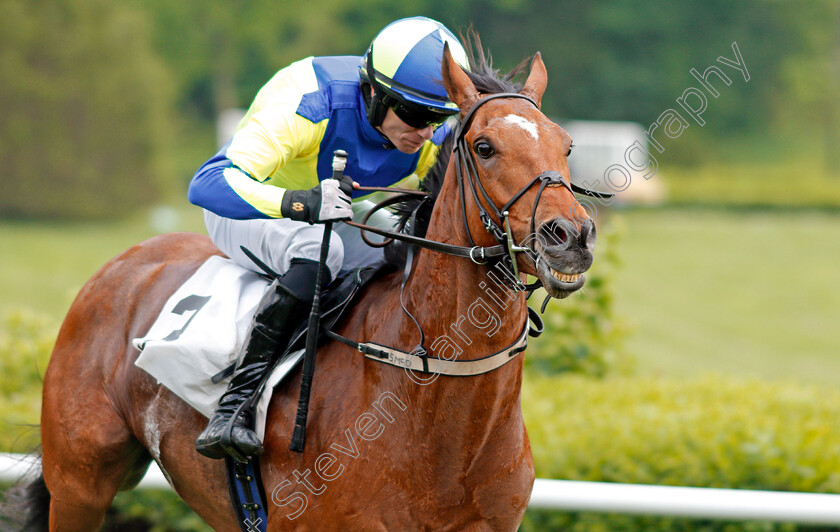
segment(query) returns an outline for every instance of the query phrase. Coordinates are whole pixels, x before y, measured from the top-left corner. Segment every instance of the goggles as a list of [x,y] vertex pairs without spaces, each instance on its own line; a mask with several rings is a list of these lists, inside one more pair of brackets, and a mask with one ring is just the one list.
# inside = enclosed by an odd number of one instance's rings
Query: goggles
[[411,127],[419,129],[423,129],[430,126],[438,127],[455,113],[443,113],[432,111],[427,108],[397,101],[393,102],[393,98],[391,98],[392,102],[389,106],[394,112],[398,118]]

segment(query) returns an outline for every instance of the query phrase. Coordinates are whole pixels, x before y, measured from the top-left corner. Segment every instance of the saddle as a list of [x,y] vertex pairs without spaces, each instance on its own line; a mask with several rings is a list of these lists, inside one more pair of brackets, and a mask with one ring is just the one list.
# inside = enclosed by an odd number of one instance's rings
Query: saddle
[[[394,267],[387,263],[383,262],[367,267],[358,268],[343,273],[328,286],[321,296],[320,327],[318,340],[320,345],[327,337],[325,331],[330,330],[335,326],[352,306],[352,304],[359,293],[367,284],[385,275],[394,271]],[[268,372],[269,375],[273,368],[282,364],[297,351],[303,349],[308,331],[308,321],[304,320],[293,333],[291,342],[286,346],[278,346],[282,351]],[[232,375],[236,365],[235,362],[212,377],[214,383],[220,382]],[[262,394],[266,380],[256,389],[255,396]],[[273,385],[277,386],[285,380],[285,377]],[[270,278],[270,274],[266,273],[265,277]]]

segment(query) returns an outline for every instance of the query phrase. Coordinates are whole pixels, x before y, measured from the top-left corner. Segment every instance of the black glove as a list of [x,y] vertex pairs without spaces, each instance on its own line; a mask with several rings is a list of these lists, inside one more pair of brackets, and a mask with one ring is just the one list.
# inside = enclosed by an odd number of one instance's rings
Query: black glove
[[281,213],[283,217],[311,223],[351,219],[353,215],[351,207],[351,196],[353,188],[353,179],[344,175],[340,181],[333,178],[323,180],[316,186],[308,190],[285,190],[281,206]]

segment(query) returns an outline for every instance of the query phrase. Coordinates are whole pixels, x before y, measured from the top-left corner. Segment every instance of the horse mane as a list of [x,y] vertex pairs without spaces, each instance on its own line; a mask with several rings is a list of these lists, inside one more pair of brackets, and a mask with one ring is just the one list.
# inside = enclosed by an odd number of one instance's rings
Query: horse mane
[[[417,208],[422,199],[410,199],[395,208],[401,222],[405,223],[405,232],[422,237],[426,234],[434,205],[441,190],[448,165],[455,144],[455,134],[459,128],[453,126],[440,146],[439,155],[435,163],[421,183],[419,189],[431,195],[431,201],[427,200]],[[493,94],[510,92],[519,93],[523,84],[514,80],[518,75],[525,71],[532,58],[526,58],[506,74],[502,74],[493,66],[491,54],[483,49],[479,36],[473,28],[469,29],[460,35],[466,51],[470,71],[466,72],[480,94]],[[402,242],[395,241],[385,248],[386,262],[401,268],[404,264],[407,248]],[[415,210],[417,211],[414,228],[407,221]]]

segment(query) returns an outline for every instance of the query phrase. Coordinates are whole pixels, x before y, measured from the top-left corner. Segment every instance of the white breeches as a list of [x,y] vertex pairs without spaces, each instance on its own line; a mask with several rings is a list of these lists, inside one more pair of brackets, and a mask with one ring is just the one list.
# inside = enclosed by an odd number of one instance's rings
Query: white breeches
[[[209,236],[215,245],[236,263],[248,269],[262,273],[261,269],[245,255],[239,246],[244,246],[276,272],[281,275],[287,272],[293,259],[319,261],[324,229],[322,224],[310,224],[289,219],[266,219],[236,220],[219,216],[205,209],[204,216]],[[331,235],[327,263],[331,279],[335,279],[340,272],[374,264],[383,258],[383,249],[368,246],[361,238],[359,229],[336,221]],[[380,209],[367,223],[386,229],[393,229],[396,217]],[[354,221],[360,222],[365,213],[373,204],[367,201],[353,203]],[[368,232],[367,237],[373,241],[382,241],[383,237]]]

